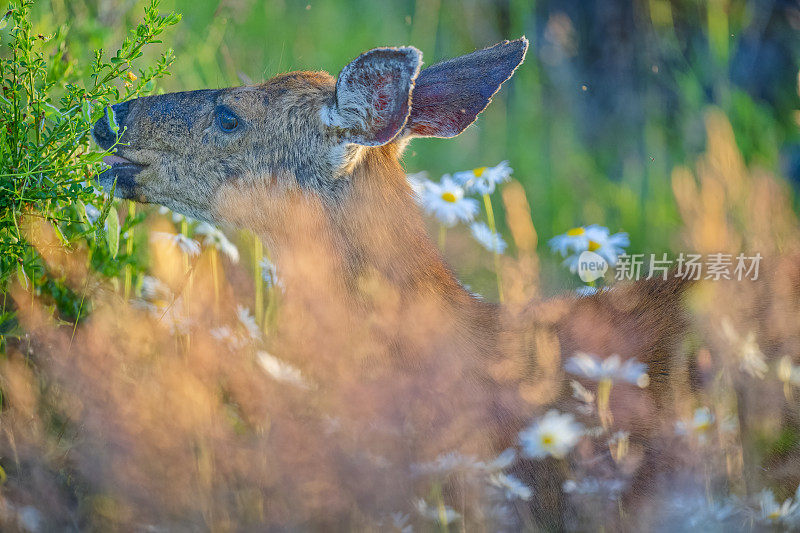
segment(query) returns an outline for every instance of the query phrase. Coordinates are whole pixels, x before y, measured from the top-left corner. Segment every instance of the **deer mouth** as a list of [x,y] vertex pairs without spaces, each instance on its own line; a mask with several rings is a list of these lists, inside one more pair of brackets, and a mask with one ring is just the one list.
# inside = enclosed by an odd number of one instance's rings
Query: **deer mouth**
[[135,192],[136,186],[136,176],[148,166],[136,163],[116,154],[103,157],[103,163],[109,167],[98,175],[97,179],[100,184],[105,190],[110,191],[114,188],[116,198],[133,199],[137,196]]

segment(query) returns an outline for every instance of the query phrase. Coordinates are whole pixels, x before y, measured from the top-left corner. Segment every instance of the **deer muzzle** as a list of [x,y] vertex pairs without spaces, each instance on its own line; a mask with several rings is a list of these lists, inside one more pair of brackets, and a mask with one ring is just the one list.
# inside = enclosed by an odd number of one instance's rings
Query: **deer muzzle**
[[114,151],[115,153],[103,158],[103,162],[109,167],[97,176],[98,181],[103,188],[109,191],[114,189],[116,197],[128,199],[137,199],[136,186],[136,176],[147,167],[123,157],[125,146],[124,137],[130,102],[125,102],[112,106],[116,127],[112,127],[112,123],[108,111],[95,124],[92,131],[92,135],[95,141],[103,150]]

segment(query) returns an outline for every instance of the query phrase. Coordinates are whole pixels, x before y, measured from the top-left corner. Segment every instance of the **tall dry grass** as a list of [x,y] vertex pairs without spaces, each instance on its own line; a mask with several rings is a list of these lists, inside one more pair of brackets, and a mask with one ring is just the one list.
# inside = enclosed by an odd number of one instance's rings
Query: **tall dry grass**
[[[671,179],[684,224],[677,250],[717,253],[759,252],[764,256],[759,281],[703,281],[691,288],[682,316],[671,294],[648,282],[592,297],[528,303],[540,294],[536,236],[522,188],[512,184],[502,193],[517,255],[501,261],[508,302],[497,334],[502,351],[475,358],[474,332],[461,331],[433,297],[408,297],[378,275],[360,279],[363,301],[355,307],[333,297],[339,281],[326,277],[337,258],[311,240],[286,262],[265,323],[256,323],[245,308],[252,299],[251,276],[209,252],[191,260],[167,240],[151,244],[152,276],[140,297],[129,302],[88,274],[84,256],[63,250],[48,226],[29,221],[26,230],[51,269],[95,304],[89,319],[77,325],[61,322],[41,299],[18,285],[11,294],[28,337],[13,347],[0,369],[3,409],[0,415],[0,454],[6,477],[0,495],[0,521],[4,530],[129,530],[180,531],[457,529],[462,530],[625,528],[659,530],[724,528],[746,530],[770,526],[758,493],[767,487],[783,502],[800,484],[798,385],[791,378],[792,365],[800,365],[800,269],[797,222],[783,181],[743,163],[726,117],[712,110],[707,117],[708,151],[692,168],[676,168]],[[578,349],[637,356],[649,363],[650,386],[614,385],[605,417],[598,408],[596,383],[577,379],[586,394],[575,394],[562,363]],[[504,448],[519,448],[518,431],[553,407],[574,414],[589,430],[573,452],[563,459],[505,461]],[[513,473],[534,491],[529,501],[504,494],[502,473]],[[454,234],[449,250],[475,256]],[[714,419],[693,425],[694,412],[705,407]]]

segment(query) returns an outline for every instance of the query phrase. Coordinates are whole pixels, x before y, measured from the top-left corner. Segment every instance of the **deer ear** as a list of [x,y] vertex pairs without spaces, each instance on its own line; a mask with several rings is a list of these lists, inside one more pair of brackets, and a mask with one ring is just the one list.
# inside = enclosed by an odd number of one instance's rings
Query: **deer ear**
[[349,142],[369,146],[381,145],[389,142],[402,130],[409,116],[411,91],[422,61],[422,54],[418,49],[411,47],[379,48],[364,53],[345,67],[338,76],[335,91],[335,103],[322,109],[322,117],[326,125],[343,129]]
[[412,109],[404,130],[404,136],[454,137],[468,127],[486,107],[504,82],[512,76],[515,70],[523,62],[528,46],[528,40],[523,37],[516,40],[499,43],[489,48],[443,62],[424,69],[417,78],[412,95]]

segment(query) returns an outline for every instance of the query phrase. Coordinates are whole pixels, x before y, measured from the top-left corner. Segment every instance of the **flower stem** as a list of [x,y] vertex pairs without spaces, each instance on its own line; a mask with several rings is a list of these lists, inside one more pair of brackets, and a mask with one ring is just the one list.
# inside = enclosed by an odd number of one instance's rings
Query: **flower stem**
[[490,196],[487,194],[483,194],[484,204],[487,216],[487,220],[489,227],[493,234],[495,240],[493,252],[494,258],[494,265],[497,282],[498,296],[500,303],[504,302],[504,296],[502,278],[500,268],[499,254],[497,252],[497,232],[495,220]]
[[608,429],[613,421],[613,419],[609,405],[612,382],[610,379],[603,379],[598,382],[597,399],[598,412],[603,428]]
[[446,240],[446,227],[442,224],[440,224],[439,229],[438,244],[441,251],[444,252]]
[[[190,308],[189,295],[192,285],[189,257],[185,251],[182,251],[183,265],[183,271],[187,273],[188,277],[186,282],[187,290],[184,296],[184,298],[186,305],[186,312],[189,313]],[[188,221],[184,216],[181,221],[180,230],[181,234],[188,238],[189,228]]]
[[[133,220],[135,216],[136,208],[134,201],[128,201],[128,219],[131,223],[128,230],[128,237],[126,241],[126,253],[128,257],[133,256],[134,238],[134,229]],[[124,300],[129,300],[131,293],[133,274],[133,266],[130,264],[126,264],[125,268],[124,285]]]
[[253,266],[255,290],[254,316],[255,316],[256,323],[263,327],[264,303],[264,298],[262,278],[260,263],[261,259],[263,256],[263,249],[262,244],[258,236],[254,235],[254,243]]
[[219,275],[218,271],[219,267],[218,262],[218,253],[215,247],[211,247],[211,268],[214,293],[214,310],[215,316],[219,316],[219,304],[220,300],[219,295],[220,291],[219,282]]

